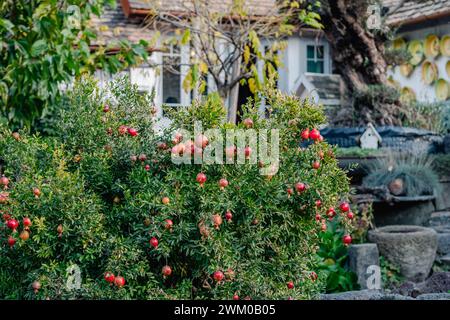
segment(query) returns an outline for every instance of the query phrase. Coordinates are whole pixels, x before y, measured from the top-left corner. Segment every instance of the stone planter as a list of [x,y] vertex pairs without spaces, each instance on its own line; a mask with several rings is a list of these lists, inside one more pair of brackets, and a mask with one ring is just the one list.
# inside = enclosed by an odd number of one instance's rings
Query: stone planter
[[435,201],[435,196],[421,196],[419,197],[392,197],[392,202],[380,201],[374,201],[373,206],[374,220],[377,227],[392,225],[412,225],[423,226],[427,224],[431,215],[435,210],[434,199]]
[[424,227],[404,225],[394,225],[384,227],[369,231],[368,237],[369,241],[377,244],[380,254],[393,264],[399,267],[402,275],[407,279],[411,281],[417,282],[425,280],[429,274],[432,266],[435,259],[437,247],[437,233],[433,229]]

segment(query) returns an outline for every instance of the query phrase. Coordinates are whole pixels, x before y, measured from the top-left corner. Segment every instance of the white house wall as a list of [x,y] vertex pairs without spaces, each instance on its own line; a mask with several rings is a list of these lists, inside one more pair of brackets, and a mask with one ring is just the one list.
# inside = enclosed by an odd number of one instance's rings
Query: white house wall
[[300,78],[303,74],[307,72],[307,45],[324,45],[324,73],[328,74],[332,73],[332,62],[330,48],[328,42],[322,38],[303,37],[294,36],[287,39],[288,44],[287,48],[283,55],[283,66],[279,71],[279,89],[287,93],[293,93],[297,89]]
[[[434,84],[429,85],[425,85],[422,80],[422,71],[420,70],[423,62],[416,66],[409,77],[405,77],[401,74],[398,65],[392,70],[388,70],[388,75],[393,77],[399,83],[401,87],[409,87],[413,89],[416,95],[417,100],[423,102],[436,102],[436,97]],[[407,41],[414,40],[419,40],[423,41],[428,35],[433,34],[437,35],[440,38],[445,35],[450,35],[450,24],[433,27],[430,27],[414,31],[405,32],[398,35]],[[439,78],[445,79],[446,81],[450,82],[450,78],[445,69],[446,64],[450,59],[450,57],[445,57],[441,55],[431,60],[435,63],[439,71]]]

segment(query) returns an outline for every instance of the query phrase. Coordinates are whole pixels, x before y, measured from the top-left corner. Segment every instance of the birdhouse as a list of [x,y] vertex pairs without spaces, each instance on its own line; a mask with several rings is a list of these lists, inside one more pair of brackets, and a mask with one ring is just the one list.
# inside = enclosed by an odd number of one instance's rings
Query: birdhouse
[[365,130],[360,139],[360,147],[363,149],[378,149],[379,145],[382,141],[381,137],[375,128],[371,123],[369,123],[366,130]]

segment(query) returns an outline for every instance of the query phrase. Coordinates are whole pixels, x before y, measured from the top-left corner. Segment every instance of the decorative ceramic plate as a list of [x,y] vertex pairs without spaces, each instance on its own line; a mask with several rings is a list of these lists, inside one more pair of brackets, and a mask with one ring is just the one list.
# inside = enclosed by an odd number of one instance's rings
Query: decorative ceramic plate
[[435,35],[428,35],[424,42],[424,52],[426,57],[429,58],[434,58],[439,55],[440,51],[440,46],[439,37]]
[[439,79],[436,83],[435,87],[435,91],[437,100],[442,101],[443,101],[447,100],[450,96],[450,89],[449,85],[447,81],[443,79]]
[[440,50],[442,55],[445,56],[450,56],[450,35],[446,35],[442,37],[440,43]]
[[402,103],[403,104],[409,104],[416,100],[416,96],[415,93],[412,88],[408,87],[403,87],[400,94],[400,100]]
[[399,66],[400,72],[404,77],[409,77],[411,74],[414,68],[411,64],[407,63]]
[[427,61],[422,64],[422,80],[425,84],[430,85],[436,80],[438,79],[438,69],[435,63],[428,61]]
[[392,43],[392,48],[396,50],[406,49],[406,41],[402,38],[396,38]]
[[450,76],[450,59],[446,64],[446,71],[449,78]]
[[412,56],[409,62],[414,66],[418,65],[423,60],[424,54],[424,50],[422,42],[418,40],[412,40],[408,45],[408,51],[411,55]]

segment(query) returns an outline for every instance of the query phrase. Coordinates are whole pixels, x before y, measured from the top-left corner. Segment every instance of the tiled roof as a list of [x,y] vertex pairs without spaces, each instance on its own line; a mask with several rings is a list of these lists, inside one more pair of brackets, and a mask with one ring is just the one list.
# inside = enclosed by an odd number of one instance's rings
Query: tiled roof
[[[149,10],[153,8],[157,8],[169,11],[188,11],[192,4],[192,2],[188,0],[124,0],[129,2],[130,9],[138,10],[141,9]],[[244,0],[243,8],[249,14],[255,16],[262,16],[272,12],[275,6],[277,0]],[[211,11],[220,12],[224,12],[229,11],[233,3],[233,0],[209,0],[208,4]]]
[[388,13],[387,23],[391,25],[396,25],[414,23],[423,21],[435,18],[441,15],[446,15],[450,16],[450,0],[406,0],[395,12],[391,13],[403,0],[383,0],[383,5],[391,10]]
[[91,20],[92,25],[97,31],[98,38],[94,45],[104,45],[108,44],[112,41],[126,39],[132,42],[137,42],[142,39],[150,41],[154,33],[144,25],[142,17],[126,17],[122,8],[120,1],[118,1],[116,9],[108,8],[103,12],[100,18],[94,15]]

